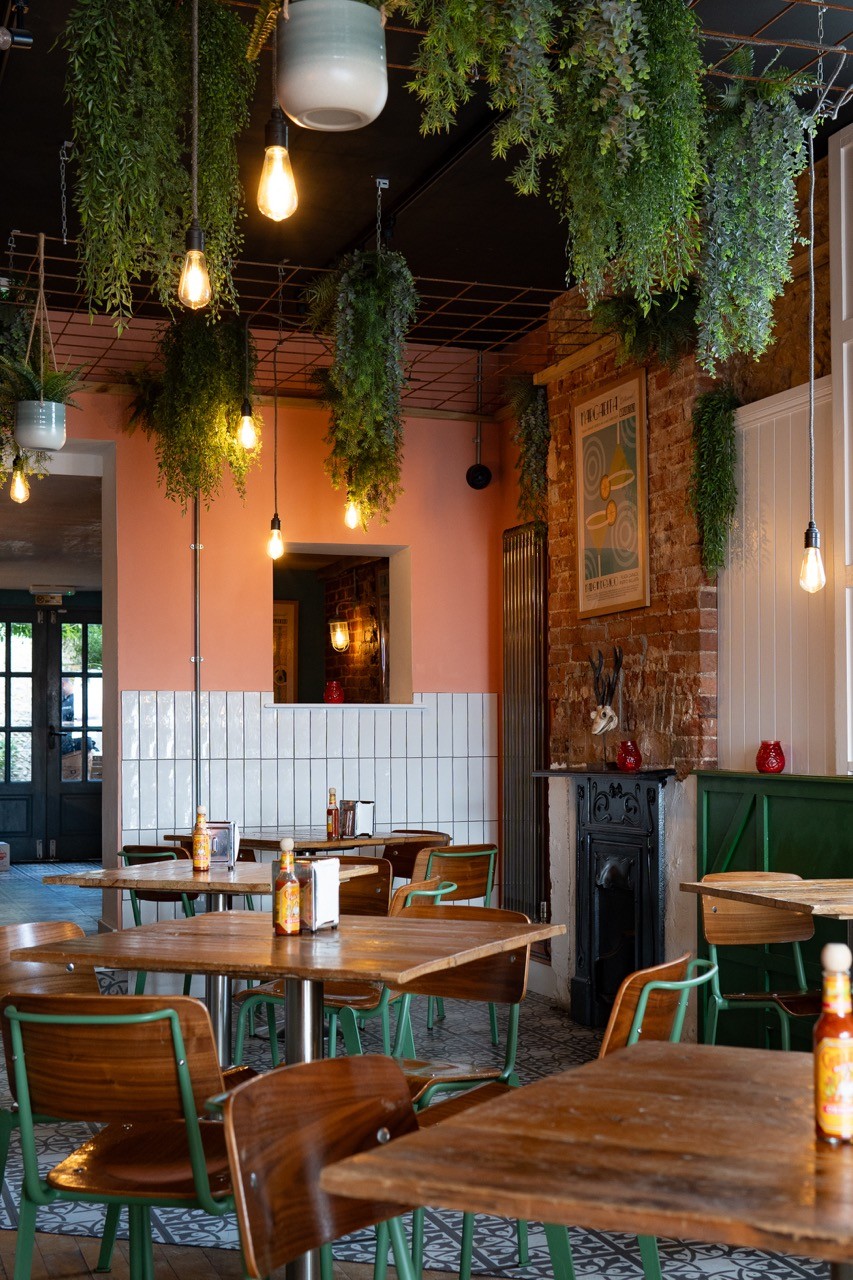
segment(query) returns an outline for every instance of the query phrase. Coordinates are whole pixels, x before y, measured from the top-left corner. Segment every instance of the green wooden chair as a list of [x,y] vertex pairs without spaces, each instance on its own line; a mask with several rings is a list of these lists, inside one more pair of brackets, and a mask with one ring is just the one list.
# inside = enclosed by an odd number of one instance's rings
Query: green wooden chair
[[[129,889],[129,898],[135,927],[142,925],[141,902],[164,903],[181,903],[184,915],[187,919],[195,914],[194,904],[199,894],[179,893],[137,889]],[[118,855],[126,867],[166,861],[188,860],[188,855],[182,847],[150,845],[128,845],[121,849]],[[136,975],[134,994],[139,995],[144,994],[147,976],[146,972],[138,971]],[[192,974],[185,974],[183,984],[183,994],[189,997],[191,990]]]
[[[617,994],[599,1052],[600,1057],[635,1044],[640,1040],[668,1040],[675,1043],[680,1040],[690,992],[716,980],[717,965],[709,960],[691,959],[688,953],[671,962],[635,972],[624,979]],[[569,1232],[566,1227],[545,1223],[545,1230],[556,1280],[575,1280]],[[657,1238],[639,1235],[638,1239],[645,1280],[662,1280]],[[460,1280],[470,1280],[470,1269],[460,1270]]]
[[[234,1209],[222,1124],[201,1117],[206,1098],[224,1093],[225,1082],[217,1060],[209,1016],[201,1002],[181,997],[36,995],[16,993],[2,1001],[2,1029],[10,1078],[18,1106],[24,1169],[13,1280],[30,1280],[37,1212],[41,1206],[66,1202],[101,1203],[116,1210],[129,1208],[131,1280],[151,1280],[155,1276],[149,1218],[153,1207],[195,1208],[218,1217]],[[39,1168],[33,1127],[38,1113],[64,1120],[103,1124],[95,1136],[44,1174]]]

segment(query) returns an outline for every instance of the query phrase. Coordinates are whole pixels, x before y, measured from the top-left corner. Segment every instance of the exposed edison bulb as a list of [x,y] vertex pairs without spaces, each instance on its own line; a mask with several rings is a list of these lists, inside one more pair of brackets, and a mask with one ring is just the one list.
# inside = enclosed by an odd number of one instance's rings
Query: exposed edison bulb
[[262,214],[277,222],[285,219],[294,213],[298,205],[298,197],[287,145],[287,132],[283,110],[276,102],[265,130],[265,154],[257,196],[258,207]]
[[182,305],[192,310],[202,309],[210,303],[211,295],[211,287],[204,249],[204,233],[195,221],[186,233],[186,253],[178,288],[178,296]]
[[30,493],[29,486],[23,470],[23,463],[19,454],[13,462],[13,468],[10,486],[10,498],[15,502],[20,504],[25,502],[29,499]]
[[813,520],[810,520],[804,536],[804,553],[799,578],[799,586],[812,595],[823,589],[826,583],[826,576],[820,550],[820,534]]
[[239,444],[246,450],[253,450],[257,444],[257,434],[251,404],[248,399],[245,399],[241,409],[241,419],[237,435]]
[[344,520],[347,527],[354,531],[359,527],[361,520],[361,514],[357,503],[350,497],[346,506]]
[[277,513],[275,513],[271,521],[271,530],[267,544],[266,550],[269,557],[274,560],[280,558],[284,552],[284,544],[281,532],[281,523]]

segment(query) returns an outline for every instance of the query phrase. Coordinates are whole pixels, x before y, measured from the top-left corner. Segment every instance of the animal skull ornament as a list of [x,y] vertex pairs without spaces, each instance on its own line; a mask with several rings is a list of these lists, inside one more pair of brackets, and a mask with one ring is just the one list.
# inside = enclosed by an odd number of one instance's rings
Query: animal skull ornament
[[616,727],[618,723],[618,716],[611,706],[600,705],[590,713],[592,721],[592,733],[595,735],[600,735],[609,731]]
[[618,725],[618,717],[612,706],[612,703],[621,673],[623,652],[620,647],[614,645],[613,656],[613,670],[611,675],[602,675],[604,662],[602,652],[598,650],[597,661],[590,655],[589,660],[593,673],[593,681],[597,704],[595,710],[591,712],[592,733],[597,736],[608,732]]

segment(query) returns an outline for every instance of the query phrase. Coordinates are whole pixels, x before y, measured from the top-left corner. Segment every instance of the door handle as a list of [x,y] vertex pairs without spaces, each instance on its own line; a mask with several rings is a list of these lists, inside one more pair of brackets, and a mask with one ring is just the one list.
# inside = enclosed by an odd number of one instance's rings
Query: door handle
[[56,742],[57,739],[63,737],[62,733],[55,728],[51,723],[48,727],[48,746],[51,750],[55,748]]

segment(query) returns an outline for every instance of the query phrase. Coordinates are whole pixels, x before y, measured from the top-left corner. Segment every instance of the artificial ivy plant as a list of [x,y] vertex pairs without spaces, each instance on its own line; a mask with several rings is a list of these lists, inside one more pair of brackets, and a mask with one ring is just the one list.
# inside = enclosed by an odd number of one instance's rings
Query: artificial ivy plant
[[551,436],[546,387],[537,387],[530,378],[519,377],[509,380],[507,387],[507,402],[515,422],[511,436],[519,451],[517,465],[519,484],[518,515],[522,521],[547,521],[547,462]]
[[[229,467],[239,494],[244,495],[246,473],[260,450],[247,451],[238,442],[237,435],[245,389],[245,326],[233,318],[215,321],[200,313],[182,312],[165,328],[158,345],[157,364],[163,367],[156,375],[142,374],[137,377],[137,394],[126,429],[130,432],[139,427],[154,441],[157,463],[166,496],[186,506],[198,494],[208,505],[220,488],[224,467]],[[250,380],[255,366],[255,353],[250,341],[249,358]]]
[[326,469],[335,487],[344,487],[359,509],[363,527],[376,515],[385,520],[400,491],[403,438],[401,395],[405,382],[405,338],[417,312],[418,298],[411,273],[402,254],[386,251],[357,251],[343,259],[337,270],[319,278],[309,291],[309,325],[331,341],[332,365],[322,373],[321,393],[331,415]]
[[[708,181],[705,190],[703,249],[699,269],[701,299],[698,312],[700,360],[710,373],[736,351],[758,357],[772,341],[773,303],[791,277],[790,262],[796,235],[796,177],[806,164],[804,129],[814,127],[795,102],[797,86],[785,69],[775,69],[759,80],[733,79],[719,98],[709,120],[707,144]],[[753,51],[743,48],[731,54],[729,66],[737,77],[749,77],[753,71]]]
[[[170,305],[175,299],[185,232],[190,220],[189,176],[185,166],[191,97],[188,30],[190,5],[175,5],[173,0],[78,0],[66,28],[65,43],[68,56],[67,98],[72,106],[76,176],[74,196],[81,223],[79,251],[82,283],[91,309],[107,311],[122,325],[133,312],[132,288],[141,278],[151,276],[161,302]],[[199,114],[200,168],[199,205],[213,293],[213,310],[234,300],[230,265],[241,243],[242,196],[236,162],[236,136],[247,123],[255,70],[246,60],[247,32],[233,10],[215,0],[199,0]]]
[[689,502],[696,518],[700,537],[703,570],[711,578],[725,566],[729,534],[736,510],[737,488],[735,477],[736,457],[735,411],[741,403],[730,386],[723,385],[697,396],[692,413],[694,458],[689,490]]

